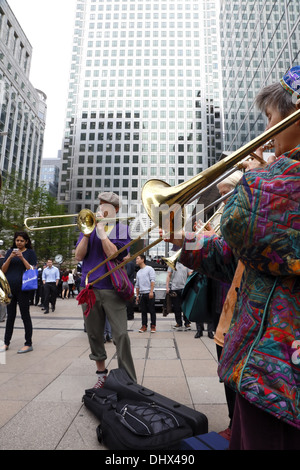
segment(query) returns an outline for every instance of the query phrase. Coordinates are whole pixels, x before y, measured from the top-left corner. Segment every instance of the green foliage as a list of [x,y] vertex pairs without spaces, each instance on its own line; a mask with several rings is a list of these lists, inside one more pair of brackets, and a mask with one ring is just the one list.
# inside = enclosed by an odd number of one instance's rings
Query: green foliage
[[[7,249],[11,246],[14,234],[17,231],[24,230],[28,232],[40,263],[44,262],[49,258],[53,258],[59,253],[64,257],[64,267],[74,267],[73,255],[74,245],[78,237],[78,232],[76,233],[75,227],[35,231],[27,230],[24,224],[25,219],[32,217],[45,217],[65,214],[65,207],[57,203],[56,198],[52,197],[47,191],[45,187],[33,188],[32,185],[22,181],[18,181],[15,175],[11,175],[3,182],[0,194],[0,237],[3,242],[3,249]],[[58,219],[49,219],[33,221],[28,221],[28,226],[41,228],[45,226],[63,225],[76,223],[75,217],[62,218],[62,217]]]

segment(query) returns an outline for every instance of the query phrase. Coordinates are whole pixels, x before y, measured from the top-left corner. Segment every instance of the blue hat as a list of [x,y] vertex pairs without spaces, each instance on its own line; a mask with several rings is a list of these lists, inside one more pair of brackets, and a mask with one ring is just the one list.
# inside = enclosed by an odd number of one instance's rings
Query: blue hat
[[291,95],[295,94],[296,98],[300,98],[300,66],[295,66],[288,71],[280,81],[280,82],[284,89],[288,91]]

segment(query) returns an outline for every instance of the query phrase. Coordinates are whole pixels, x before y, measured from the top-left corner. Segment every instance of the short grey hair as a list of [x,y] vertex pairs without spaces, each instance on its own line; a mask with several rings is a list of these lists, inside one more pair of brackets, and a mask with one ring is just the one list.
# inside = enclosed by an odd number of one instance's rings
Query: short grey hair
[[244,175],[243,172],[238,170],[217,184],[217,188],[220,189],[221,186],[225,185],[231,187],[233,190]]
[[292,100],[292,95],[282,87],[282,85],[278,82],[265,87],[259,92],[256,98],[255,102],[260,111],[266,113],[267,109],[270,108],[277,109],[280,113],[283,119],[286,117],[297,109],[295,105]]

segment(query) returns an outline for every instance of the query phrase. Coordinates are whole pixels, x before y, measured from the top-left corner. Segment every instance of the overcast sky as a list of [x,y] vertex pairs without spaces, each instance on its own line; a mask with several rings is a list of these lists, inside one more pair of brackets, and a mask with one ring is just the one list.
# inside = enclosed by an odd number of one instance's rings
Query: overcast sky
[[47,116],[43,158],[57,158],[57,152],[61,149],[64,130],[64,125],[68,86],[69,69],[70,65],[76,0],[7,0],[10,7],[15,15],[33,48],[30,77],[31,85],[41,90],[47,95]]

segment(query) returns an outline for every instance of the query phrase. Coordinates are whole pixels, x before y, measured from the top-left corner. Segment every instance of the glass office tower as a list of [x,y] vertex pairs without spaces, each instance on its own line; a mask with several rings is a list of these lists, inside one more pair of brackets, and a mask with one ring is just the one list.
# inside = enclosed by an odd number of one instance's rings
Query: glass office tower
[[278,81],[290,67],[300,64],[300,2],[291,0],[221,0],[220,25],[224,95],[224,106],[225,148],[230,151],[235,150],[264,131],[266,122],[263,116],[255,109],[254,100],[259,90],[264,86]]
[[220,59],[217,24],[218,14],[215,1],[187,0],[77,0],[64,144],[62,151],[62,168],[59,189],[59,202],[66,205],[70,213],[77,213],[84,207],[96,209],[98,192],[113,191],[119,194],[128,204],[129,215],[136,215],[141,209],[141,190],[145,182],[153,178],[159,178],[173,185],[185,181],[220,158],[222,150],[222,130],[219,64]]

